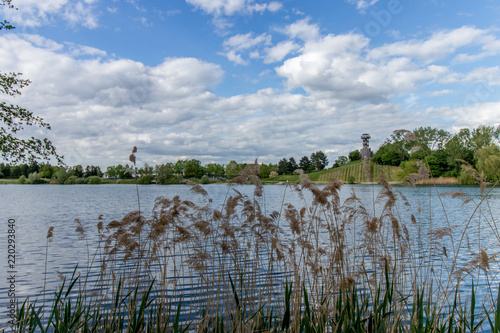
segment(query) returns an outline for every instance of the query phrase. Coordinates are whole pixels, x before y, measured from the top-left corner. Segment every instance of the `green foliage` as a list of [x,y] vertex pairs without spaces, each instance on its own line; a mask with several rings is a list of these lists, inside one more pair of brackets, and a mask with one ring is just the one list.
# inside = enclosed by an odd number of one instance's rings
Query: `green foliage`
[[42,178],[46,178],[51,179],[59,169],[58,167],[53,167],[49,164],[44,164],[46,165],[43,165],[41,172],[40,170],[40,175]]
[[77,184],[79,179],[77,176],[71,175],[73,176],[69,176],[65,181],[64,184],[67,185],[73,184]]
[[86,166],[85,171],[83,174],[83,175],[85,178],[93,176],[102,177],[103,175],[99,166],[89,165],[91,166]]
[[344,156],[339,156],[335,161],[333,167],[336,168],[340,167],[348,163],[349,162],[348,157]]
[[471,167],[464,165],[462,165],[460,174],[458,178],[458,183],[461,185],[473,185],[477,182],[473,174]]
[[398,180],[402,181],[406,181],[408,176],[411,174],[418,173],[419,171],[419,160],[413,159],[415,160],[412,160],[406,161],[401,164],[401,168],[396,172],[396,176]]
[[298,167],[304,171],[304,172],[309,173],[313,171],[313,165],[311,161],[308,156],[304,156],[300,159]]
[[327,167],[328,163],[328,159],[325,153],[321,151],[317,151],[317,152],[312,153],[310,159],[312,164],[312,168],[315,172],[324,170]]
[[26,182],[26,177],[23,175],[21,175],[18,180],[19,184],[25,184]]
[[205,170],[201,164],[202,163],[198,160],[194,159],[187,160],[184,166],[184,174],[183,174],[185,178],[198,178],[202,176]]
[[261,179],[268,178],[269,178],[269,176],[272,171],[276,171],[278,168],[276,164],[264,164],[264,163],[259,166],[259,170],[258,175]]
[[0,178],[9,178],[11,174],[11,169],[10,165],[2,163],[0,163]]
[[231,179],[237,176],[238,176],[239,171],[240,171],[244,168],[243,164],[238,164],[236,161],[232,160],[227,164],[226,169],[226,177],[229,179]]
[[154,177],[152,176],[154,175],[144,175],[137,179],[136,183],[139,184],[151,184]]
[[208,176],[211,177],[223,177],[225,174],[224,165],[219,164],[215,163],[210,163],[205,166],[205,170]]
[[58,171],[57,171],[55,175],[58,183],[60,184],[64,184],[67,179],[68,179],[70,175],[65,167],[60,167]]
[[299,168],[294,158],[290,157],[289,159],[285,158],[279,161],[278,166],[278,171],[279,175],[292,174]]
[[351,152],[350,152],[348,156],[350,161],[352,162],[353,161],[361,160],[361,154],[359,150],[355,150]]
[[166,163],[164,164],[156,165],[155,168],[156,177],[157,181],[157,184],[166,184],[168,179],[174,178],[173,164],[171,163]]
[[203,184],[209,184],[210,182],[209,177],[207,175],[203,175],[201,178],[201,179],[200,183]]
[[372,157],[372,159],[375,163],[385,165],[399,166],[402,162],[408,160],[409,156],[408,152],[403,146],[403,142],[387,142],[382,145]]
[[37,172],[32,172],[34,173],[30,173],[26,182],[26,183],[31,184],[42,184],[46,183],[43,179],[42,180]]
[[485,179],[488,181],[500,181],[500,147],[494,144],[491,145],[486,146],[478,150],[475,155],[477,170],[480,172],[484,172]]
[[[0,101],[0,121],[2,125],[0,128],[0,157],[8,161],[16,163],[23,161],[34,161],[38,159],[45,159],[47,160],[51,157],[55,157],[59,163],[62,163],[62,157],[57,154],[56,149],[47,138],[40,139],[32,137],[29,139],[21,139],[18,136],[25,126],[36,126],[46,129],[50,129],[50,125],[31,112],[17,105],[9,104],[4,101]],[[22,94],[19,90],[31,84],[30,80],[21,78],[22,73],[0,73],[0,94],[4,94],[11,97],[15,97]],[[0,30],[10,30],[15,28],[5,20],[4,20],[0,22]],[[0,5],[11,9],[15,9],[10,0],[1,0]]]
[[431,153],[431,151],[436,150],[442,149],[451,137],[450,133],[441,129],[439,129],[428,127],[420,127],[413,131],[414,138],[415,143],[411,147],[417,146],[427,155]]
[[83,177],[84,173],[84,171],[82,165],[76,165],[71,168],[69,172],[71,174],[69,175],[77,176],[75,177],[79,178]]
[[349,184],[354,184],[356,179],[353,175],[349,175],[351,176],[348,176],[347,181]]
[[182,160],[178,160],[173,167],[174,174],[175,173],[180,175],[184,175],[185,166],[187,162],[187,161]]
[[87,184],[100,184],[101,182],[101,178],[97,176],[91,176],[86,179]]
[[138,170],[139,175],[143,176],[145,175],[149,175],[153,174],[154,168],[148,165],[150,164],[146,163],[145,163],[143,167]]
[[269,175],[270,180],[271,179],[274,179],[278,177],[279,175],[277,171],[271,171]]

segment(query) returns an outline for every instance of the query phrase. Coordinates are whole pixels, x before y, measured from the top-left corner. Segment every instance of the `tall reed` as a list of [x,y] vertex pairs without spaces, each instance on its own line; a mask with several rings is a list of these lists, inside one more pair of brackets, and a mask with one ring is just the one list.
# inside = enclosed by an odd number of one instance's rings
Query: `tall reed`
[[[51,309],[27,302],[19,306],[17,330],[21,331],[108,332],[180,332],[184,331],[217,332],[430,332],[438,331],[476,332],[491,324],[492,331],[500,327],[496,275],[492,274],[490,265],[496,256],[479,247],[465,265],[459,259],[468,230],[478,213],[500,241],[494,215],[488,215],[488,191],[484,192],[474,212],[462,230],[457,230],[450,220],[443,226],[432,226],[426,234],[423,225],[428,222],[419,209],[413,211],[404,195],[381,177],[379,191],[373,195],[373,202],[362,202],[353,190],[346,200],[341,201],[342,182],[335,179],[323,187],[318,187],[302,172],[299,183],[284,188],[298,194],[303,204],[298,208],[284,200],[280,210],[267,213],[263,187],[258,176],[258,163],[247,165],[235,182],[240,184],[253,183],[253,195],[245,195],[233,187],[220,208],[214,208],[205,188],[190,182],[192,192],[200,196],[201,205],[177,197],[157,197],[150,219],[139,211],[132,211],[119,220],[110,221],[105,227],[100,217],[97,229],[101,240],[89,264],[81,273],[76,269],[57,291]],[[466,280],[478,281],[479,274],[488,281],[486,297],[478,299],[476,285],[464,286]],[[92,272],[100,272],[95,280],[81,279]],[[456,198],[464,197],[457,192],[443,194]],[[463,287],[470,293],[464,300]]]

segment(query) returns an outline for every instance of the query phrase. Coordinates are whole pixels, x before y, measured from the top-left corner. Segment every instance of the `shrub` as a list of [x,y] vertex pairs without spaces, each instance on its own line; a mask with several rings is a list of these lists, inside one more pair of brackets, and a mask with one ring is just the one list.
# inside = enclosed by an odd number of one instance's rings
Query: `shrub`
[[42,184],[46,183],[43,179],[42,180],[37,172],[32,172],[34,173],[29,174],[28,178],[26,182],[29,184]]
[[26,177],[23,175],[21,175],[18,180],[19,184],[25,184],[26,182]]
[[203,175],[201,179],[201,184],[209,184],[210,182],[209,177],[207,175]]
[[473,185],[477,182],[476,181],[472,173],[471,172],[463,171],[460,174],[459,178],[458,176],[458,183],[461,185]]
[[64,184],[77,184],[78,178],[77,176],[72,176],[68,177],[65,181]]
[[138,179],[137,180],[137,184],[151,184],[153,177],[152,175],[146,175],[142,176]]
[[348,176],[347,181],[349,184],[354,184],[356,179],[355,178],[353,175],[349,175],[351,176]]
[[97,176],[91,176],[86,179],[87,184],[100,184],[101,182],[101,178]]
[[271,171],[269,175],[269,178],[272,179],[276,178],[278,177],[278,173],[275,171]]

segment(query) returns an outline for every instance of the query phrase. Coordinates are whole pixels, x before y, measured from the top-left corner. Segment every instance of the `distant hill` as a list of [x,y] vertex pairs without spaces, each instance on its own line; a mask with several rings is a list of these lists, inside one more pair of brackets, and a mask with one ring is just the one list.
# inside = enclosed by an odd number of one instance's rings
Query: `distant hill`
[[[330,169],[326,171],[316,177],[311,177],[312,180],[317,180],[323,182],[328,182],[332,178],[336,178],[348,184],[350,180],[355,183],[368,182],[364,165],[361,161],[354,161],[338,168]],[[385,177],[388,181],[396,181],[398,180],[395,175],[397,170],[401,168],[395,166],[379,165],[374,163],[370,163],[370,169],[372,176],[372,182],[377,182],[382,172],[384,173]]]

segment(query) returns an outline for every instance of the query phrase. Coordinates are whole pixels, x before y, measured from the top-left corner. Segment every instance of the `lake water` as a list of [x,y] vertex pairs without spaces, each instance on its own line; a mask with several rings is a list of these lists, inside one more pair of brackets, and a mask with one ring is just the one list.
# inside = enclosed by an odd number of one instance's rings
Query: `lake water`
[[[29,296],[33,299],[40,295],[45,279],[48,291],[54,290],[61,282],[57,274],[70,275],[76,264],[86,262],[88,252],[92,253],[98,242],[96,225],[101,214],[105,224],[115,219],[120,219],[127,213],[138,209],[136,185],[0,185],[0,220],[3,227],[0,233],[1,265],[4,269],[0,270],[0,328],[6,325],[9,300],[10,276],[15,274],[15,293],[17,298],[22,300]],[[500,215],[500,188],[493,189],[481,209],[474,211],[481,199],[479,187],[440,186],[436,188],[431,186],[412,188],[398,186],[394,187],[408,199],[409,206],[401,204],[401,216],[407,218],[411,212],[415,215],[421,233],[425,235],[428,229],[448,226],[449,220],[458,237],[474,213],[463,246],[469,248],[462,251],[463,257],[458,260],[464,265],[478,248],[485,249],[490,256],[498,253],[500,242],[493,231]],[[139,185],[140,206],[147,218],[151,217],[155,199],[160,196],[171,198],[177,195],[183,199],[201,203],[203,199],[191,192],[189,187],[184,185],[159,186],[153,185]],[[302,207],[302,199],[287,185],[265,185],[264,189],[265,211],[268,216],[273,211],[280,211],[283,201]],[[379,185],[344,185],[341,191],[341,202],[349,197],[353,191],[371,209],[381,209],[381,203],[374,203],[374,198],[381,189]],[[234,195],[233,188],[244,194],[252,195],[254,186],[205,185],[204,187],[212,200],[209,206],[219,210],[227,195]],[[15,239],[15,265],[9,268],[8,255],[8,220],[14,221]],[[463,206],[461,198],[444,197],[442,203],[436,193],[463,191],[466,197],[475,200]],[[87,240],[79,240],[74,219],[80,219],[87,231]],[[497,263],[490,265],[489,284],[498,286],[498,282],[492,282],[492,278],[497,280],[499,271]],[[54,240],[47,248],[46,235],[50,226],[54,226]],[[310,202],[310,196],[305,199]]]

